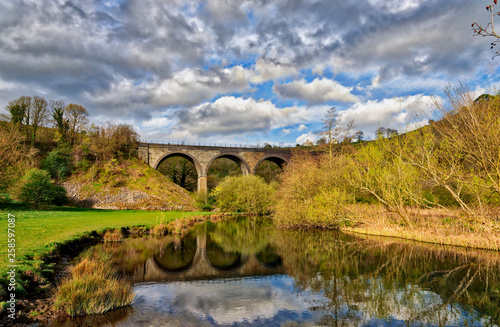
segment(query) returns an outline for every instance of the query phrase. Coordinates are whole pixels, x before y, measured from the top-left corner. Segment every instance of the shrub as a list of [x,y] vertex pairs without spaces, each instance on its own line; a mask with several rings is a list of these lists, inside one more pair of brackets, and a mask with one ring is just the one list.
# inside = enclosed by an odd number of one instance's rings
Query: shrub
[[64,188],[53,184],[47,171],[38,169],[29,169],[19,183],[15,192],[19,201],[37,206],[51,204],[61,205],[67,200],[66,196],[66,192]]
[[216,200],[214,196],[212,195],[207,195],[206,193],[202,192],[196,192],[195,195],[195,206],[204,211],[211,211],[213,210],[215,205],[216,205]]
[[334,156],[312,157],[305,154],[296,156],[292,162],[286,167],[284,172],[281,176],[282,184],[277,194],[277,202],[273,219],[277,225],[287,227],[310,227],[333,228],[345,223],[349,218],[349,212],[347,206],[355,201],[354,191],[348,186],[344,176],[350,166],[346,156]]
[[9,194],[4,193],[0,193],[0,203],[10,203],[11,201],[10,196],[9,198]]
[[41,168],[49,172],[51,178],[56,179],[60,179],[64,178],[70,174],[71,170],[71,162],[69,150],[62,148],[56,148],[50,152],[46,158],[42,161]]
[[274,203],[275,186],[272,184],[268,184],[260,177],[253,175],[241,176],[227,177],[213,190],[212,194],[215,198],[218,206],[221,210],[235,212],[250,212],[260,214],[269,214]]

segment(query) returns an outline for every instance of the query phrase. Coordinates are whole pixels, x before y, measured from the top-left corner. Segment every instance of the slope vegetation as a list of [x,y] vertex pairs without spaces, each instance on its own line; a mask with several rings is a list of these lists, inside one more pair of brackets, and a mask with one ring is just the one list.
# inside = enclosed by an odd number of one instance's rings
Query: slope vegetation
[[192,195],[184,189],[172,182],[166,177],[138,159],[123,160],[119,162],[114,159],[102,165],[94,165],[83,171],[76,172],[66,180],[62,184],[68,192],[68,196],[72,204],[76,206],[91,208],[116,209],[169,210],[192,210],[194,202]]

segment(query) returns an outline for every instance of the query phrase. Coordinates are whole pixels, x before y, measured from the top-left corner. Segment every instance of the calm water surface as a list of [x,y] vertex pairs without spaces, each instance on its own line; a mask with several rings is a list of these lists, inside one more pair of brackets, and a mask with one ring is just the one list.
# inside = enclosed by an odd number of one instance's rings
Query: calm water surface
[[274,229],[268,222],[241,219],[214,224],[210,222],[197,226],[185,237],[145,238],[129,239],[119,244],[99,245],[115,252],[123,272],[135,282],[136,303],[130,308],[115,311],[102,316],[79,319],[51,321],[49,326],[347,326],[498,326],[500,319],[500,261],[498,253],[470,251],[461,249],[404,244],[391,240],[368,240],[330,231],[298,231]]

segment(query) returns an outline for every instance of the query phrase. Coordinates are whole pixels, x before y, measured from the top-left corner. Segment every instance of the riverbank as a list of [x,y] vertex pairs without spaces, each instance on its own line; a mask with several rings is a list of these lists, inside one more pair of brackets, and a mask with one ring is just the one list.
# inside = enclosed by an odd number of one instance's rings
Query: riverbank
[[357,205],[354,210],[360,214],[360,218],[351,226],[344,226],[340,228],[343,232],[396,238],[434,244],[457,246],[475,249],[480,249],[500,251],[500,221],[487,221],[483,222],[465,218],[460,216],[460,212],[451,210],[435,209],[423,209],[413,212],[413,226],[401,224],[399,219],[395,218],[393,214],[385,210],[383,206],[373,205]]
[[44,295],[53,283],[56,258],[63,249],[68,252],[81,250],[85,244],[100,241],[105,230],[112,229],[119,229],[127,227],[141,226],[147,229],[161,223],[168,223],[177,218],[185,218],[210,214],[206,212],[175,212],[128,210],[106,210],[62,207],[56,207],[50,210],[27,210],[23,205],[10,205],[0,207],[1,227],[6,232],[0,233],[0,255],[2,264],[0,271],[1,298],[5,300],[7,289],[7,264],[8,257],[7,234],[8,222],[7,218],[9,214],[15,217],[14,230],[15,240],[15,261],[8,264],[17,264],[15,278],[17,283],[15,294],[17,300],[24,300],[28,295],[31,300]]

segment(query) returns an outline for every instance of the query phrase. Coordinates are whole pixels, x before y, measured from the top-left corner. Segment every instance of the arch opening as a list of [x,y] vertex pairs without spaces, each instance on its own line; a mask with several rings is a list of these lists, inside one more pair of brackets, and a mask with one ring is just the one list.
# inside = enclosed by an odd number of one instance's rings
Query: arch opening
[[283,159],[279,157],[266,157],[259,161],[256,165],[254,170],[254,174],[261,177],[268,183],[275,182],[273,181],[278,181],[278,176],[283,170],[287,162]]
[[247,164],[243,159],[235,155],[227,154],[218,156],[212,159],[206,168],[207,170],[207,182],[208,190],[210,190],[217,186],[225,177],[229,176],[233,176],[248,175],[250,170]]
[[159,171],[173,182],[189,191],[194,191],[197,189],[199,173],[199,166],[195,160],[190,156],[183,153],[173,153],[166,156],[160,160],[156,168]]
[[239,252],[229,252],[225,251],[222,247],[215,242],[208,240],[206,248],[206,254],[208,261],[213,268],[220,270],[230,270],[234,269],[238,267],[243,263],[242,256]]
[[196,238],[193,234],[189,234],[178,243],[174,242],[168,244],[163,250],[160,254],[156,254],[153,256],[154,260],[158,266],[162,269],[167,272],[178,272],[188,270],[192,266],[197,249]]

